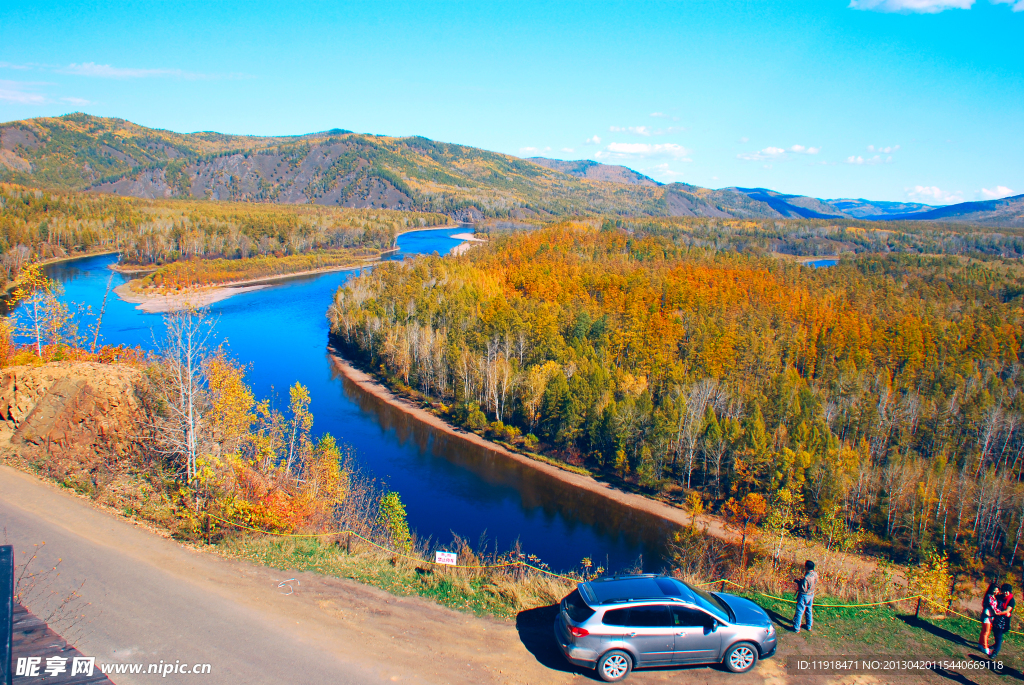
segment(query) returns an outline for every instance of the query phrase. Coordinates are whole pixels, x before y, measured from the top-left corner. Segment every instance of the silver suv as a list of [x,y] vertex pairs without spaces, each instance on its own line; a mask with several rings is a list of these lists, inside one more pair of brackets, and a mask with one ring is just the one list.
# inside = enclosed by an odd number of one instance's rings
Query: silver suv
[[776,631],[764,610],[751,601],[725,593],[710,593],[673,578],[659,575],[634,575],[605,578],[578,584],[577,589],[563,599],[554,628],[556,638],[567,660],[576,665],[595,669],[602,680],[612,683],[624,679],[633,668],[679,664],[701,664],[722,663],[732,672],[743,673],[752,669],[758,660],[772,656],[777,648]]

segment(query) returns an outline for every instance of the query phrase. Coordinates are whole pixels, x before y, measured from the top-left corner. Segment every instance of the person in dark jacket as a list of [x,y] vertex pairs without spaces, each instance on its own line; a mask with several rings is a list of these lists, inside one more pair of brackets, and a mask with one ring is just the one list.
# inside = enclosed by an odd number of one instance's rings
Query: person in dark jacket
[[1002,585],[997,596],[995,615],[993,622],[994,645],[989,656],[995,658],[1000,653],[1004,635],[1010,630],[1011,618],[1015,605],[1015,599],[1012,592],[1012,586],[1008,583]]
[[807,630],[811,631],[813,623],[812,607],[818,576],[815,570],[815,563],[809,559],[805,563],[805,574],[802,578],[794,579],[794,583],[797,585],[796,608],[793,631],[799,634],[803,621],[803,617],[806,612],[807,620]]

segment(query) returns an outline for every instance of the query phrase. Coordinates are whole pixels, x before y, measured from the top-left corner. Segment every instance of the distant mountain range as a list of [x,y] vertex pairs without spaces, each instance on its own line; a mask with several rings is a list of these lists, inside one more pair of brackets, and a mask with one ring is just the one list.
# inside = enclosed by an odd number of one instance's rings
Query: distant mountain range
[[437,142],[419,137],[400,138],[360,134],[340,129],[299,136],[268,137],[227,135],[209,132],[182,134],[143,127],[123,120],[76,114],[55,118],[39,118],[0,124],[0,181],[36,187],[146,197],[187,197],[239,201],[315,204],[444,212],[461,221],[490,217],[521,219],[583,214],[880,220],[936,220],[996,226],[1024,226],[1024,196],[941,207],[912,203],[873,202],[861,199],[824,200],[758,188],[707,189],[682,183],[662,184],[629,168],[583,160],[524,159],[471,147]]

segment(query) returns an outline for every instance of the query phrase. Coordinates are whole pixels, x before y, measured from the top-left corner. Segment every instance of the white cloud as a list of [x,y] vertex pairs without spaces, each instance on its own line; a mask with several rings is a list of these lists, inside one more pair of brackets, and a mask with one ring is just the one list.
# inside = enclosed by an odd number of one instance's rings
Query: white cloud
[[[851,0],[848,8],[860,10],[868,10],[881,12],[916,13],[938,13],[950,9],[971,9],[977,0]],[[989,0],[993,4],[1005,4],[1010,6],[1013,12],[1024,12],[1024,0]]]
[[597,134],[586,140],[585,143],[589,145],[600,144],[601,142],[601,138]]
[[890,154],[900,149],[900,145],[881,147],[876,148],[874,145],[867,146],[868,151],[873,152],[877,152],[886,154]]
[[938,13],[950,9],[970,9],[974,4],[976,0],[852,0],[847,8],[859,10],[866,10],[882,12],[915,13]]
[[980,192],[983,198],[987,200],[998,199],[1010,196],[1014,194],[1013,190],[1005,186],[996,186],[996,188],[989,190],[991,189],[982,188]]
[[45,104],[45,99],[42,95],[9,90],[0,88],[0,101],[11,102],[22,104]]
[[572,153],[576,151],[572,148],[564,147],[560,149],[562,150],[560,151],[567,153]]
[[519,149],[520,155],[534,155],[538,154],[541,150],[535,147],[523,147]]
[[45,104],[46,98],[40,94],[26,91],[24,86],[33,85],[24,82],[0,80],[0,101],[9,102],[20,104]]
[[649,158],[670,158],[680,161],[693,161],[688,158],[690,151],[679,145],[671,143],[659,144],[637,143],[613,143],[607,145],[606,149],[596,153],[595,157],[599,159],[626,159]]
[[115,67],[108,64],[98,64],[91,62],[79,64],[73,63],[65,67],[51,69],[58,73],[101,78],[123,79],[146,78],[174,78],[188,80],[208,80],[253,78],[249,75],[237,73],[225,74],[206,74],[189,72],[179,69],[152,69]]
[[944,191],[937,187],[933,186],[930,187],[917,185],[913,189],[907,188],[906,190],[908,197],[915,201],[928,203],[951,204],[963,202],[962,194],[960,191],[952,192]]
[[785,155],[786,151],[785,149],[774,147],[768,147],[759,151],[751,153],[741,153],[737,155],[738,158],[749,161],[760,161],[768,159],[775,159]]
[[668,115],[662,112],[654,112],[650,114],[651,117],[660,118],[669,118]]
[[820,148],[814,147],[810,147],[797,144],[790,147],[788,150],[783,148],[770,146],[755,152],[737,154],[737,158],[749,161],[758,161],[782,159],[786,157],[789,153],[795,154],[814,155],[820,153]]
[[127,78],[163,77],[182,77],[187,74],[179,69],[152,69],[122,68],[88,62],[80,64],[73,63],[58,71],[69,74],[94,77],[122,79]]
[[[884,158],[879,154],[875,154],[874,156],[866,158],[858,155],[851,155],[845,160],[847,164],[862,165],[875,165],[885,163],[891,163],[893,159],[891,155],[889,155]],[[869,145],[869,149],[872,149]]]
[[749,138],[744,136],[739,139],[739,142],[744,144],[749,142]]
[[615,132],[627,132],[645,136],[650,136],[651,132],[649,128],[645,126],[629,127],[622,127],[610,126],[608,131]]
[[644,168],[643,171],[649,175],[662,178],[676,178],[684,176],[684,172],[673,170],[667,162],[653,166]]
[[86,99],[75,97],[65,97],[60,100],[78,106],[83,106],[93,104],[92,102]]

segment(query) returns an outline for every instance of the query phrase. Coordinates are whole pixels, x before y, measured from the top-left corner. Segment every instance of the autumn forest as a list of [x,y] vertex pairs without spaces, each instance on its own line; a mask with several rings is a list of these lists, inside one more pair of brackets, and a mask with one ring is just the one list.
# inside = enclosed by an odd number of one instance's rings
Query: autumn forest
[[[938,550],[962,560],[987,558],[1009,565],[1021,561],[1024,526],[1024,403],[1020,357],[1024,274],[1018,262],[1020,235],[978,234],[933,226],[876,232],[815,222],[768,223],[698,220],[610,221],[568,221],[533,232],[492,233],[490,243],[457,258],[424,257],[411,262],[384,264],[340,287],[328,313],[336,346],[347,356],[439,406],[451,421],[528,452],[538,452],[652,494],[681,498],[694,492],[709,510],[727,512],[759,498],[766,505],[754,515],[774,534],[797,532],[839,549],[861,548],[909,561]],[[846,256],[834,267],[814,270],[785,254],[828,254],[840,243]]]

